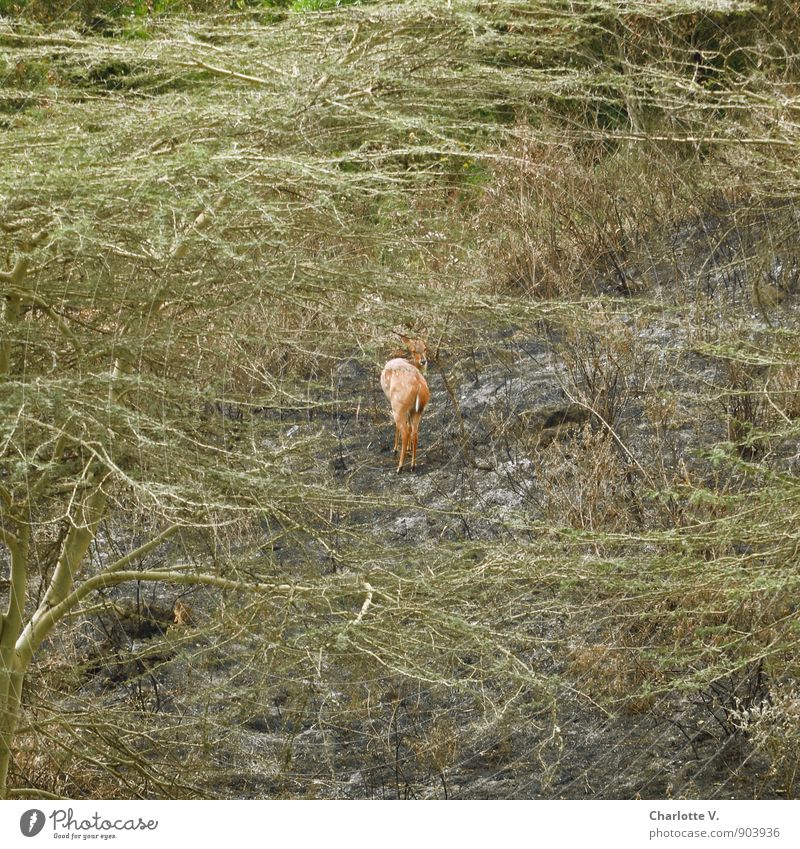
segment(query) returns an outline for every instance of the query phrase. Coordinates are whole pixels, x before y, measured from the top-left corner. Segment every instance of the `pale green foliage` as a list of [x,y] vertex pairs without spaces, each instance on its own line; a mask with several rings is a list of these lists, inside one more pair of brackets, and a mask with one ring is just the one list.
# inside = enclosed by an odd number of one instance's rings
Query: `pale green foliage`
[[[166,635],[189,660],[172,695],[188,717],[178,740],[140,691],[148,675],[136,667],[140,701],[91,718],[90,750],[74,746],[72,721],[41,723],[24,714],[21,735],[36,753],[46,738],[59,753],[49,768],[33,754],[18,758],[14,779],[65,793],[195,795],[237,792],[219,750],[274,703],[285,707],[286,757],[276,768],[276,794],[310,795],[316,786],[291,771],[294,735],[304,722],[360,739],[369,722],[380,747],[403,705],[417,724],[409,756],[423,775],[440,777],[479,748],[489,767],[510,757],[519,728],[541,729],[540,743],[525,755],[545,777],[538,792],[550,793],[564,749],[557,710],[567,695],[616,715],[670,705],[730,680],[728,711],[757,666],[754,711],[769,679],[796,679],[799,494],[790,460],[797,443],[798,326],[794,312],[773,312],[759,275],[797,258],[796,22],[780,3],[763,10],[748,2],[378,3],[266,23],[250,16],[143,18],[137,38],[10,27],[0,29],[0,63],[4,76],[0,146],[0,219],[7,224],[2,335],[8,362],[0,402],[4,531],[31,530],[28,614],[78,528],[93,531],[76,578],[93,579],[106,564],[174,524],[182,530],[138,566],[160,576],[167,567],[237,581],[274,582],[275,591],[204,597],[208,614],[198,639]],[[499,331],[534,337],[543,325],[561,341],[551,349],[573,403],[587,411],[588,424],[567,441],[524,443],[543,493],[510,511],[467,500],[434,509],[410,487],[371,493],[355,489],[333,467],[337,369],[348,360],[376,373],[393,329],[419,325],[451,355],[459,392],[471,385],[465,362],[480,348],[492,363]],[[708,278],[706,293],[686,282],[704,277],[676,249],[675,232],[714,217],[732,282]],[[446,517],[440,546],[384,542],[358,510],[377,503],[389,522],[402,509],[422,522]],[[694,454],[682,456],[672,436],[700,410],[712,410],[717,430]],[[63,660],[36,670],[35,704],[56,704],[48,688],[63,686]],[[667,367],[641,339],[666,327],[681,329]],[[698,376],[687,361],[701,355],[729,380]],[[237,774],[259,775],[242,739]],[[98,491],[104,500],[96,534],[87,502]],[[653,440],[637,442],[636,417],[653,422]],[[9,277],[19,256],[31,260],[23,280]],[[764,231],[757,248],[727,236]],[[125,750],[124,769],[95,771]],[[332,766],[328,796],[348,779]],[[287,563],[276,554],[288,539],[297,551]],[[74,785],[63,774],[85,755]],[[175,762],[186,767],[180,782],[170,784]],[[234,681],[251,700],[229,699]],[[132,754],[146,728],[145,755]],[[470,527],[491,528],[473,543]]]

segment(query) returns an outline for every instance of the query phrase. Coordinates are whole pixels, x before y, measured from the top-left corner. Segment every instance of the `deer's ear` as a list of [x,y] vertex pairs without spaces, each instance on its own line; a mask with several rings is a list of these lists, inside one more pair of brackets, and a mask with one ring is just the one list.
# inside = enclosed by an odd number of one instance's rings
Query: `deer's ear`
[[400,339],[405,343],[408,344],[410,340],[409,339],[405,334],[401,333],[398,332],[397,334]]

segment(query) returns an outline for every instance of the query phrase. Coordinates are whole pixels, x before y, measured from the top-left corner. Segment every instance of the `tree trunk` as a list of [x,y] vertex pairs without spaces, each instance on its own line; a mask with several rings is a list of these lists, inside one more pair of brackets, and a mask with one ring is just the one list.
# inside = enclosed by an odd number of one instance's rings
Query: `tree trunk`
[[14,663],[9,669],[5,652],[0,669],[0,800],[8,799],[8,775],[13,741],[19,716],[24,676],[24,672],[16,667]]
[[0,799],[7,798],[8,771],[13,740],[19,716],[24,672],[27,665],[22,659],[17,649],[17,641],[22,631],[27,587],[28,558],[30,535],[30,527],[24,521],[16,521],[16,533],[4,532],[3,539],[11,553],[11,577],[9,598],[6,612],[0,618]]

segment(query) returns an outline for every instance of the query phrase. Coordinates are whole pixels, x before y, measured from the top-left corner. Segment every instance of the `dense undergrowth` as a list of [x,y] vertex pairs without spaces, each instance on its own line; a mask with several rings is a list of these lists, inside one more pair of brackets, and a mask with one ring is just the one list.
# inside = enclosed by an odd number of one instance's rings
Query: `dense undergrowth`
[[[564,722],[590,722],[584,710],[633,729],[615,755],[677,727],[705,765],[702,734],[739,751],[713,785],[677,776],[662,794],[796,796],[798,752],[798,479],[800,227],[796,162],[800,27],[795,3],[701,2],[422,2],[358,4],[305,15],[299,3],[83,3],[59,19],[29,0],[0,20],[0,207],[5,233],[2,430],[3,529],[31,528],[30,604],[40,599],[87,488],[101,478],[106,508],[81,569],[88,576],[172,522],[181,532],[150,568],[209,569],[226,580],[274,582],[276,593],[196,594],[196,621],[151,643],[127,630],[119,598],[103,589],[43,649],[29,676],[11,767],[11,786],[73,796],[436,795],[510,771],[516,796],[605,795],[563,777],[571,743]],[[448,380],[438,398],[441,434],[462,444],[465,476],[513,456],[521,499],[503,511],[462,500],[432,507],[412,478],[355,490],[333,462],[335,418],[343,368],[377,370],[397,329],[425,333]],[[547,441],[532,423],[538,406],[480,424],[491,449],[480,446],[459,408],[482,367],[503,365],[508,340],[543,340],[578,424]],[[395,542],[374,532],[374,510],[391,508],[443,530],[435,546],[424,533]],[[357,415],[385,416],[378,391]],[[135,609],[161,598],[138,586]]]

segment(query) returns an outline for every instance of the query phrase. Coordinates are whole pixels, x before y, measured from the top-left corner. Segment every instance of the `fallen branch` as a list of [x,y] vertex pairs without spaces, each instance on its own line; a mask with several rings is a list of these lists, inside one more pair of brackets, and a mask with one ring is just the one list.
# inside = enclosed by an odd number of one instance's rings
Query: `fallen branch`
[[[237,72],[211,65],[201,60],[194,60],[193,62],[187,63],[179,63],[185,67],[198,67],[211,73],[221,76],[229,77],[256,84],[271,86],[273,83],[265,79]],[[285,75],[279,69],[268,66],[268,70],[278,75]]]

